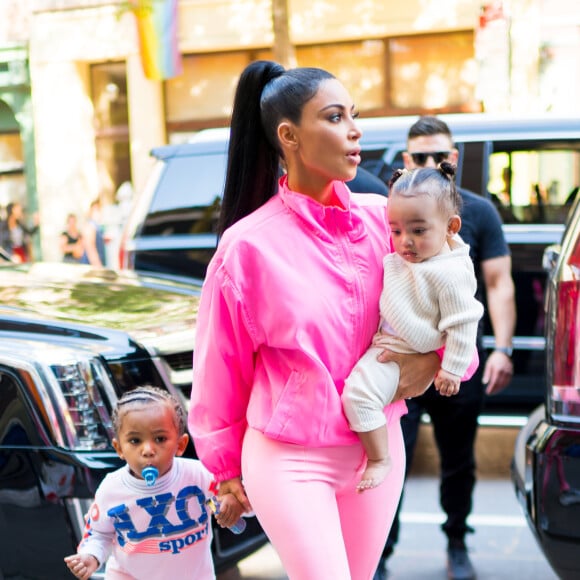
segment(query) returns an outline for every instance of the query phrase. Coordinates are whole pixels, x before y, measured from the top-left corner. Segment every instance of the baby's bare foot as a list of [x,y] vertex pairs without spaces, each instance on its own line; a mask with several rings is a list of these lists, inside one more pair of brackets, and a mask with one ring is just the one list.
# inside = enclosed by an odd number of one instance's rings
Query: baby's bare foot
[[388,457],[380,460],[368,460],[366,468],[362,475],[361,480],[357,486],[357,491],[362,492],[376,487],[382,483],[389,472],[391,468],[391,459]]

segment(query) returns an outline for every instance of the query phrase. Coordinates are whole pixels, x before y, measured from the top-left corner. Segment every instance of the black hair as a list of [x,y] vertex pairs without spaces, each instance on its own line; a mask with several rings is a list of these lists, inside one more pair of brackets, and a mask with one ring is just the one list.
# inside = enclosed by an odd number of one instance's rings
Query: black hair
[[407,135],[408,139],[413,139],[422,136],[429,136],[442,134],[448,136],[453,143],[453,139],[451,131],[448,125],[440,119],[434,116],[422,116],[410,127]]
[[280,122],[286,119],[296,124],[300,123],[304,105],[315,96],[321,83],[335,77],[323,69],[304,67],[288,70],[273,61],[255,61],[244,70],[239,80],[235,95],[231,121],[226,178],[218,228],[219,236],[230,226],[262,205],[276,193],[282,153],[278,140],[277,131]]
[[7,204],[6,209],[6,215],[7,219],[11,217],[14,212],[14,208],[19,205],[21,205],[17,202],[11,202]]
[[462,206],[462,199],[456,187],[455,181],[456,165],[444,161],[435,168],[427,167],[410,170],[395,170],[389,182],[390,197],[396,195],[407,196],[428,195],[434,197],[437,201],[438,206],[441,211],[459,214]]
[[118,401],[113,411],[112,420],[115,433],[118,436],[121,425],[122,416],[130,407],[157,404],[168,404],[174,411],[174,419],[179,437],[185,433],[186,425],[186,418],[184,409],[181,403],[172,395],[167,391],[161,389],[150,385],[143,385],[124,393]]

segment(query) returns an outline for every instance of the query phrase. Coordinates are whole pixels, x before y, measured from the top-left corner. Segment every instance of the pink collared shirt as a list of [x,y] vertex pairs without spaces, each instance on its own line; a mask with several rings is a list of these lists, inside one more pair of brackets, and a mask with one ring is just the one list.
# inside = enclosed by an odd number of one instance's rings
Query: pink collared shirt
[[[277,440],[315,447],[355,444],[359,438],[350,429],[343,413],[340,397],[345,379],[354,365],[370,344],[379,322],[379,299],[382,283],[382,256],[391,251],[390,230],[386,215],[386,198],[372,194],[352,194],[342,182],[334,182],[336,205],[324,206],[309,197],[289,190],[286,179],[282,176],[278,193],[260,208],[228,229],[223,236],[209,267],[202,293],[197,325],[189,426],[199,458],[220,482],[240,475],[242,437],[248,425]],[[406,411],[405,403],[401,401],[386,407],[387,418],[396,419]]]

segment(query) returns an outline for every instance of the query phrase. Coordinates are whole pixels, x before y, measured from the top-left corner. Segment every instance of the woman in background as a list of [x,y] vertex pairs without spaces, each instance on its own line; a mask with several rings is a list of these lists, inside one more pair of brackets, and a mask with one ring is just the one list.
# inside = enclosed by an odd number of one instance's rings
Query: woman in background
[[2,229],[0,236],[0,244],[15,262],[24,263],[32,260],[31,236],[38,231],[39,226],[38,221],[38,215],[34,219],[34,226],[28,227],[24,220],[24,211],[22,205],[17,202],[11,202],[6,207],[6,218],[0,225]]
[[67,217],[66,228],[61,234],[60,239],[60,249],[62,253],[64,262],[79,262],[84,250],[82,241],[82,237],[77,224],[77,216],[71,212]]

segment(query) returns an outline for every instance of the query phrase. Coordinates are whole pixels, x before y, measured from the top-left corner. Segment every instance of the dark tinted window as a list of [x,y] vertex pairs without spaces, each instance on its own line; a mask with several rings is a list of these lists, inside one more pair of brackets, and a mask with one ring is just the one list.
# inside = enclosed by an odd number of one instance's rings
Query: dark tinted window
[[151,207],[144,224],[143,235],[169,235],[211,233],[215,232],[221,196],[223,191],[226,159],[226,154],[214,154],[184,157],[175,157],[167,159],[165,169],[159,181]]
[[[37,445],[41,444],[38,426],[34,425],[19,383],[11,370],[0,367],[0,474],[10,452],[1,450],[15,447]],[[3,487],[3,476],[0,475],[0,488]]]

